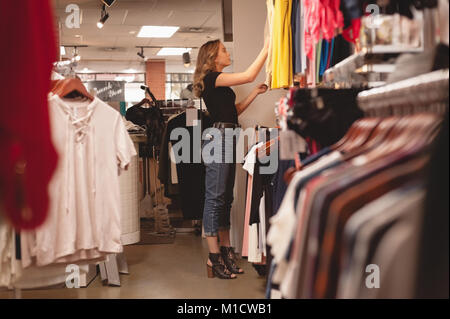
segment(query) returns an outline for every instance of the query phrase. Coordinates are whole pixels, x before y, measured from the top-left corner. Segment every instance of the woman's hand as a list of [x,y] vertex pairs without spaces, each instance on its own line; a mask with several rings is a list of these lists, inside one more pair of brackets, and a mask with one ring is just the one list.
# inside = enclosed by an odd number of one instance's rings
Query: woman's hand
[[255,91],[257,94],[261,94],[265,93],[268,89],[268,86],[265,84],[263,83],[256,86]]
[[268,51],[270,44],[271,39],[272,38],[269,37],[265,38],[264,49],[264,50]]

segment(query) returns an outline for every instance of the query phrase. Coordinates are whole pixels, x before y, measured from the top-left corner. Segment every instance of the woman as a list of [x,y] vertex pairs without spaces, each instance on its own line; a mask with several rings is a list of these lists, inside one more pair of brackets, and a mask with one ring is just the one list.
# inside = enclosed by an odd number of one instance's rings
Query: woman
[[[222,43],[218,40],[206,42],[200,49],[197,60],[197,64],[194,76],[194,92],[197,97],[202,97],[214,122],[213,127],[220,130],[222,136],[220,144],[222,148],[222,161],[209,163],[205,162],[206,168],[205,189],[205,203],[203,215],[203,225],[209,249],[209,258],[207,262],[208,278],[216,277],[223,279],[231,279],[236,278],[236,274],[242,274],[243,270],[237,267],[235,255],[233,249],[230,245],[230,212],[233,200],[233,193],[235,174],[235,161],[225,161],[224,154],[234,154],[235,140],[225,135],[225,129],[239,128],[238,115],[244,111],[258,95],[267,91],[267,86],[263,84],[258,85],[244,100],[236,104],[235,100],[236,96],[230,86],[234,86],[253,82],[264,65],[268,52],[268,41],[255,60],[245,72],[237,73],[222,73],[223,69],[231,64],[230,55]],[[213,140],[204,141],[204,147]]]

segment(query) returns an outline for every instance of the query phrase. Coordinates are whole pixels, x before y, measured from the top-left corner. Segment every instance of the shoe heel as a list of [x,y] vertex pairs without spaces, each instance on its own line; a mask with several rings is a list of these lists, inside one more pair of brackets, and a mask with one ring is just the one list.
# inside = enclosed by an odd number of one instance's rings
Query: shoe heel
[[208,278],[213,278],[215,277],[213,271],[212,266],[211,268],[208,264],[207,267],[207,274]]

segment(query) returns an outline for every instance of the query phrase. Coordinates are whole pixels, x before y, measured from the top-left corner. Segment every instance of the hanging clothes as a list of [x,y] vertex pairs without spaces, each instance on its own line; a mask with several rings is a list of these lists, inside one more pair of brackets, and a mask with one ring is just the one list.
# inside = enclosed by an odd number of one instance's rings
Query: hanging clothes
[[318,0],[304,0],[305,20],[305,31],[304,35],[305,51],[307,56],[312,63],[314,63],[314,49],[315,45],[319,42],[320,34],[321,19],[321,15],[323,8],[322,3]]
[[[47,95],[50,90],[50,80],[52,65],[56,60],[57,54],[53,16],[50,1],[23,0],[25,1],[0,1],[0,38],[3,43],[8,44],[8,48],[3,49],[0,64],[1,73],[8,75],[8,80],[2,83],[0,90],[4,107],[0,107],[0,148],[4,154],[0,160],[0,187],[4,203],[4,213],[16,229],[33,229],[43,224],[47,217],[49,205],[49,196],[47,192],[47,186],[57,165],[57,154],[51,140]],[[17,24],[14,16],[20,12],[23,21]],[[29,52],[33,52],[33,56],[30,60]]]
[[49,98],[52,139],[60,158],[57,169],[49,185],[50,207],[48,221],[36,231],[21,232],[22,262],[24,268],[32,265],[45,266],[54,263],[69,263],[87,259],[97,259],[111,253],[121,253],[123,249],[121,244],[120,197],[118,169],[125,169],[129,164],[136,151],[119,112],[97,98],[90,102],[76,102],[62,99],[55,94]]
[[[161,141],[159,159],[158,174],[158,178],[164,186],[164,193],[165,197],[170,198],[176,198],[179,194],[178,175],[177,175],[175,155],[172,146],[172,142],[169,140],[168,127],[166,124],[162,137]],[[168,117],[168,122],[169,122],[179,115],[177,114]]]
[[276,0],[274,7],[273,30],[273,36],[272,41],[273,45],[272,52],[272,88],[285,88],[291,86],[293,81],[292,50],[292,35],[291,22],[292,0]]
[[[434,113],[396,119],[363,119],[348,130],[348,138],[306,159],[292,177],[278,212],[270,220],[270,227],[267,239],[273,258],[267,290],[270,296],[275,293],[282,298],[409,298],[414,297],[417,268],[416,264],[419,248],[419,227],[424,213],[425,185],[423,181],[429,162],[429,137],[434,136],[441,119]],[[294,95],[294,117],[301,120],[303,129],[313,130],[310,123],[302,123],[309,115],[304,106],[296,106],[298,102],[307,103],[308,92],[316,98],[323,97],[319,109],[325,109],[342,94],[349,94],[349,101],[354,92],[346,90],[299,90]],[[383,289],[370,289],[365,284],[364,276],[367,264],[383,265],[384,272],[381,277],[389,282]],[[411,125],[411,130],[404,130],[406,124]],[[287,125],[292,129],[293,122]]]
[[269,41],[268,56],[266,62],[266,79],[265,84],[270,88],[272,88],[272,70],[273,72],[272,65],[273,43],[273,30],[274,24],[273,26],[274,16],[274,0],[266,0],[267,14],[267,18],[265,28],[265,41]]
[[291,21],[292,35],[292,44],[293,52],[292,56],[293,60],[293,74],[301,73],[303,71],[302,64],[302,59],[301,42],[302,36],[301,32],[302,28],[302,24],[303,22],[301,16],[301,3],[300,5],[301,0],[293,0],[292,3]]
[[[162,165],[160,166],[158,176],[160,180],[166,187],[172,183],[172,180],[168,177],[172,176],[169,172],[173,162],[169,154],[169,144],[170,142],[176,165],[178,187],[181,204],[181,209],[183,214],[183,218],[187,220],[195,220],[202,219],[205,197],[205,167],[201,160],[201,144],[193,143],[196,138],[201,139],[204,130],[213,126],[213,121],[211,117],[198,109],[197,113],[198,123],[194,126],[187,126],[186,119],[186,111],[170,119],[167,125],[167,130],[164,135],[161,148],[164,152],[161,153],[161,159]],[[173,131],[179,128],[185,128],[189,133],[189,149],[176,147],[176,144],[182,140],[185,142],[183,136],[178,136],[173,140],[170,138]],[[183,161],[187,154],[189,161]],[[194,132],[198,132],[197,136]]]

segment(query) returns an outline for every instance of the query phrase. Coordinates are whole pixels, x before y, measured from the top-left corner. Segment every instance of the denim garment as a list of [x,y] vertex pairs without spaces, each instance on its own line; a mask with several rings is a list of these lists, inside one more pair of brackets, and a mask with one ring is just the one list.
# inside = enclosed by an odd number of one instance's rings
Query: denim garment
[[[230,129],[218,129],[222,134],[222,141],[220,142],[222,155],[222,161],[209,163],[205,162],[206,173],[205,180],[205,201],[203,215],[203,223],[205,236],[218,236],[218,230],[230,230],[230,214],[233,201],[233,192],[235,181],[235,176],[236,164],[235,157],[236,143],[238,136],[234,137],[225,135],[225,131]],[[213,138],[203,141],[203,150],[209,143],[213,142]],[[215,149],[214,150],[211,152],[212,156]]]

